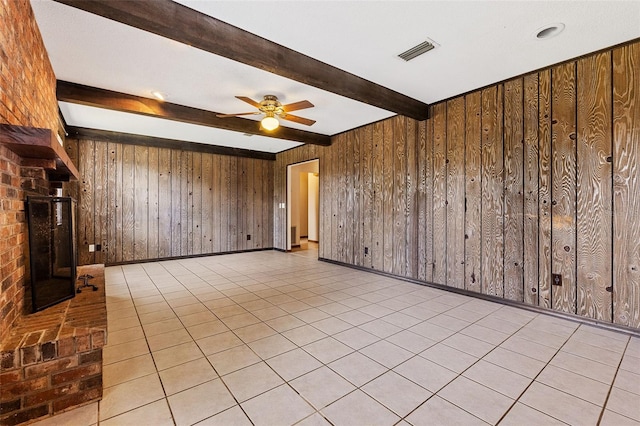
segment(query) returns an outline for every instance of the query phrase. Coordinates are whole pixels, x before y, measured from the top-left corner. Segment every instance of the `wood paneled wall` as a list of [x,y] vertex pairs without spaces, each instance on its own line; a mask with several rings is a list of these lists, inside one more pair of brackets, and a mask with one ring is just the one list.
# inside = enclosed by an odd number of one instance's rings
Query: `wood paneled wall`
[[[67,139],[67,150],[78,166],[83,179],[76,184],[69,184],[70,194],[78,200],[78,264],[104,263],[108,264],[141,260],[266,248],[273,248],[273,161],[246,158],[82,139]],[[88,244],[102,244],[101,252],[89,253]]]
[[[285,248],[286,209],[277,209],[277,203],[286,201],[286,165],[319,157],[320,161],[321,220],[319,257],[364,267],[632,327],[640,327],[640,101],[635,98],[640,91],[640,42],[565,63],[433,105],[430,120],[419,122],[399,116],[335,136],[332,147],[303,146],[278,155],[275,167],[274,247]],[[562,285],[552,284],[557,275]]]

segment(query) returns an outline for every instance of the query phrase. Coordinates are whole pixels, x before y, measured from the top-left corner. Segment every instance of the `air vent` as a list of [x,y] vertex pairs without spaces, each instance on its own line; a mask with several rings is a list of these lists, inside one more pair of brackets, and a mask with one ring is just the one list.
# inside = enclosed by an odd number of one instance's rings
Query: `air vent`
[[406,61],[411,60],[431,50],[435,47],[434,43],[429,41],[425,41],[398,55],[401,58]]

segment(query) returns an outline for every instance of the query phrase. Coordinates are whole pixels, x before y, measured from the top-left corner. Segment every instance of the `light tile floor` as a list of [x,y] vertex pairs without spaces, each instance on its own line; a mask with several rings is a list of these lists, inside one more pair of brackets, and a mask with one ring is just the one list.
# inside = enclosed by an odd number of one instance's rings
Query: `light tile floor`
[[627,335],[318,261],[313,250],[294,253],[259,252],[139,264],[107,268],[108,344],[104,350],[104,400],[43,421],[38,425],[293,425],[446,425],[479,424],[523,425],[558,424],[587,425],[640,425],[640,339]]

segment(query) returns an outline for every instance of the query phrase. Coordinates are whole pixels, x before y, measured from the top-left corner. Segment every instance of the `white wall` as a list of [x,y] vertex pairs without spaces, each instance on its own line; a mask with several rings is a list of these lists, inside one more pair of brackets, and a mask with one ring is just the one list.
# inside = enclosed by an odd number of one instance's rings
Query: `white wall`
[[308,173],[308,240],[317,242],[319,239],[319,176],[315,173]]
[[309,173],[300,173],[299,178],[300,178],[299,189],[299,220],[298,231],[300,237],[304,236],[308,236],[308,217],[309,213],[308,192],[308,179]]

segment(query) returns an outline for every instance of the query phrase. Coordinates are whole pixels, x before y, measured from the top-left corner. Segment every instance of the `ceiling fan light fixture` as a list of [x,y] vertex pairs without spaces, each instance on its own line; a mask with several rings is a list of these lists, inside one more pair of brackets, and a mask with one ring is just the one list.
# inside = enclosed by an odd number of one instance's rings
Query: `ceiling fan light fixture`
[[274,130],[279,127],[279,121],[271,114],[269,114],[261,120],[261,124],[264,129],[268,131],[270,131]]

